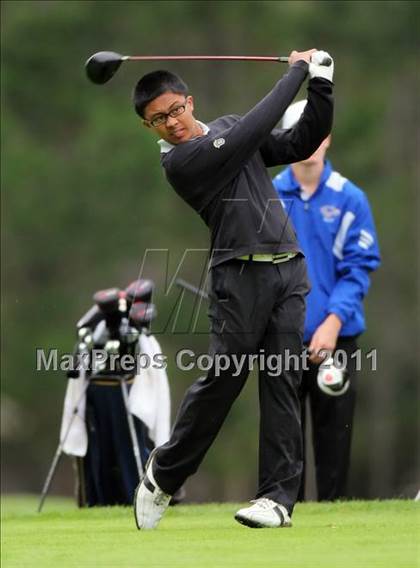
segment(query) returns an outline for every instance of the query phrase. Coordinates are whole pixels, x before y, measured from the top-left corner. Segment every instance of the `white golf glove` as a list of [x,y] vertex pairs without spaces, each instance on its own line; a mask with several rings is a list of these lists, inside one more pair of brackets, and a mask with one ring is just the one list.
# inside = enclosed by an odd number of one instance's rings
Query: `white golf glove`
[[[327,52],[319,50],[313,53],[311,57],[311,62],[309,65],[309,74],[311,79],[317,77],[324,78],[332,82],[333,82],[334,62],[331,56]],[[327,57],[331,59],[331,63],[329,66],[321,65],[322,61]]]

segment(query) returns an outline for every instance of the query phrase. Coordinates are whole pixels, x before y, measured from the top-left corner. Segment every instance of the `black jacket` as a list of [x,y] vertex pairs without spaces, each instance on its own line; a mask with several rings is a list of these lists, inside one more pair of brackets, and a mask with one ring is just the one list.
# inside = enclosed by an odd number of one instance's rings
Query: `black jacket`
[[270,93],[243,117],[233,115],[221,117],[208,124],[210,130],[208,134],[178,145],[160,157],[168,180],[180,196],[199,213],[211,231],[211,267],[247,253],[299,252],[299,248],[292,228],[276,193],[266,168],[300,161],[309,157],[331,131],[333,110],[332,83],[325,79],[317,78],[310,80],[308,86],[308,102],[301,118],[294,128],[285,130],[273,129],[295,97],[307,74],[308,66],[304,61],[299,61],[291,67]]

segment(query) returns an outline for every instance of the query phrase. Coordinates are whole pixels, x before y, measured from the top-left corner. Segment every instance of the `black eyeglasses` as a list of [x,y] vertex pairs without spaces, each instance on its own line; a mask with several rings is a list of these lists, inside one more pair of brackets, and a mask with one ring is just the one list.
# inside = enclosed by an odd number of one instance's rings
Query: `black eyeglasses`
[[186,108],[187,100],[185,103],[181,105],[175,107],[168,113],[163,113],[155,116],[152,120],[148,121],[153,127],[157,127],[167,122],[168,117],[174,118],[184,113]]

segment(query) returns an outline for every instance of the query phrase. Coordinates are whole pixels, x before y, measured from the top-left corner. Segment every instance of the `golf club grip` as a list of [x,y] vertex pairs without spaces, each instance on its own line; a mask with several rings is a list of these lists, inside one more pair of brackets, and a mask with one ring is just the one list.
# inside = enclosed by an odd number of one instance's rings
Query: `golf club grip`
[[[328,67],[331,66],[332,62],[332,59],[329,57],[325,57],[320,64],[320,65]],[[286,63],[288,63],[288,57],[286,57],[282,56],[278,58],[279,62]]]

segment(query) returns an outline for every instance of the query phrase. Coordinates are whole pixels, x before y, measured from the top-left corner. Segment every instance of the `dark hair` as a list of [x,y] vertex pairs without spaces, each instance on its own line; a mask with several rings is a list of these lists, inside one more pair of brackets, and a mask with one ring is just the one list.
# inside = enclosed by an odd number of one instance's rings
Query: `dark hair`
[[188,94],[188,88],[184,81],[177,75],[165,70],[157,70],[143,76],[136,85],[133,92],[133,101],[136,113],[144,119],[144,111],[147,105],[154,99],[167,92],[186,95]]

